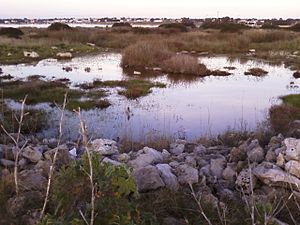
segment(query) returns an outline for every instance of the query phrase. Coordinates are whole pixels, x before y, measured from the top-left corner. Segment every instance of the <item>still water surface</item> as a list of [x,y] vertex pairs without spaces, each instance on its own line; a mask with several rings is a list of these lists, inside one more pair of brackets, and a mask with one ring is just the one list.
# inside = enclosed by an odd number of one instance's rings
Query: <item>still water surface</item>
[[[252,60],[243,62],[239,60],[231,60],[227,57],[220,56],[216,57],[203,57],[198,59],[210,69],[222,69],[226,66],[236,67],[232,75],[225,77],[218,77],[212,76],[187,79],[163,74],[160,76],[144,78],[153,81],[159,81],[167,84],[167,88],[162,89],[154,88],[150,95],[134,100],[129,100],[117,94],[117,88],[109,89],[110,94],[108,99],[113,105],[103,110],[96,109],[82,112],[90,133],[93,137],[120,138],[125,137],[140,141],[158,136],[177,137],[192,139],[202,136],[219,134],[229,129],[245,129],[254,130],[259,122],[265,120],[268,110],[272,104],[278,103],[278,96],[294,93],[300,93],[300,81],[293,78],[293,72],[282,65],[276,66]],[[48,79],[69,78],[73,84],[85,82],[90,82],[95,79],[110,80],[132,79],[125,74],[120,66],[121,55],[117,53],[108,53],[98,55],[75,58],[70,61],[59,61],[52,59],[43,60],[34,65],[21,64],[17,65],[1,66],[4,73],[17,77],[24,78],[30,75],[43,75]],[[49,128],[41,134],[49,137],[57,135],[59,116],[57,109],[48,107],[46,103],[38,106],[48,110],[51,122]],[[68,112],[65,121],[65,138],[75,139],[78,135],[78,119],[74,113]],[[260,67],[270,73],[263,77],[245,76],[244,72],[253,67]],[[72,67],[74,71],[66,72],[62,68],[68,66]],[[91,68],[90,74],[83,70],[87,67]]]

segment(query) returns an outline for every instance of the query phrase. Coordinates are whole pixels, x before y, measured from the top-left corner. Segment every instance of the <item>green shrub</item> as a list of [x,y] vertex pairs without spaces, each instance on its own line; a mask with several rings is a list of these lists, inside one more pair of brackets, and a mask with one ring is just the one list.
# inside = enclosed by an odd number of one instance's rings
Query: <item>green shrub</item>
[[[95,224],[104,224],[102,225],[119,224],[128,225],[135,224],[139,224],[140,220],[140,216],[137,207],[136,202],[138,195],[134,180],[130,175],[130,171],[126,168],[122,166],[115,166],[100,163],[100,156],[97,154],[92,154],[92,162],[94,173],[95,193],[96,197],[95,202],[95,214],[97,215],[95,219]],[[53,190],[51,198],[49,216],[44,219],[51,219],[55,215],[54,220],[69,224],[75,221],[75,224],[81,224],[82,219],[79,213],[80,209],[87,219],[90,217],[90,213],[91,207],[90,203],[91,199],[91,187],[89,179],[85,171],[89,171],[89,165],[87,155],[84,155],[80,161],[72,162],[74,163],[64,168],[58,173],[54,179]],[[43,224],[47,224],[46,220]]]

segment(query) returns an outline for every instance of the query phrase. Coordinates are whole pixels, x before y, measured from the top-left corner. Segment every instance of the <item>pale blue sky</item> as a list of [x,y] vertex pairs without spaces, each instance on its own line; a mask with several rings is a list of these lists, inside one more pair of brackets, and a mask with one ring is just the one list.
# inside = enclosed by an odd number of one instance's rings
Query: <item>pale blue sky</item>
[[300,17],[300,0],[222,0],[133,0],[0,0],[0,18],[15,17],[41,18],[58,17],[110,17],[114,16],[119,17],[123,16],[128,17],[191,17],[195,18],[216,17],[218,10],[221,17],[226,16],[246,18],[252,17],[267,18],[295,18]]

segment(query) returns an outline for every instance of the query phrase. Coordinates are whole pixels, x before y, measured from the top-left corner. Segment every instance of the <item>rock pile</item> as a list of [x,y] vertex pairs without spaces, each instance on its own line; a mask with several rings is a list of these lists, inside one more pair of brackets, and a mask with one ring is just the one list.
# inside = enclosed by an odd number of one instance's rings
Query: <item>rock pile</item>
[[[233,199],[242,194],[247,195],[258,191],[267,195],[272,188],[293,189],[298,193],[297,189],[300,185],[300,139],[286,138],[280,135],[272,138],[269,144],[263,148],[257,140],[247,140],[239,146],[234,148],[223,146],[206,147],[200,144],[190,142],[183,140],[178,140],[167,149],[160,151],[147,147],[136,152],[120,153],[118,143],[112,140],[104,139],[97,139],[91,142],[89,149],[94,152],[101,154],[103,162],[115,165],[124,165],[132,167],[132,174],[135,179],[139,192],[145,192],[154,191],[161,188],[166,188],[172,191],[177,191],[186,187],[191,184],[197,184],[210,200],[217,202],[225,198]],[[9,206],[13,215],[15,208],[22,208],[23,204],[27,204],[26,199],[33,195],[37,198],[41,198],[45,190],[50,166],[57,148],[58,154],[56,164],[58,168],[71,162],[84,153],[84,149],[71,142],[57,146],[57,139],[46,139],[41,142],[33,138],[22,152],[18,164],[20,169],[19,182],[24,191],[22,195],[12,197],[9,201]],[[1,176],[9,176],[15,164],[14,157],[16,152],[13,145],[0,145],[0,154]],[[23,198],[21,202],[17,198]]]

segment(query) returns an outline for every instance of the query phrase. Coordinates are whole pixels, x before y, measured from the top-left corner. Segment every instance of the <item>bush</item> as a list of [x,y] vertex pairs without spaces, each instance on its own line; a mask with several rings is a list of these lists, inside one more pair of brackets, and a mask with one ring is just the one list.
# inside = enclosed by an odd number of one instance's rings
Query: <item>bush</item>
[[72,29],[69,25],[62,23],[57,22],[52,24],[48,27],[49,30],[54,31],[68,30],[72,30]]
[[263,24],[261,27],[261,29],[279,29],[279,26],[277,25],[266,23],[267,24]]
[[115,23],[111,26],[114,28],[119,27],[132,27],[132,25],[130,23],[126,22],[120,22],[119,23]]
[[225,22],[217,21],[215,22],[206,22],[202,24],[201,28],[206,29],[217,29],[223,32],[233,33],[241,31],[242,30],[249,29],[251,28],[243,24],[239,24],[230,22]]
[[181,23],[169,23],[165,24],[162,24],[158,27],[160,28],[167,29],[171,29],[175,31],[186,32],[188,31],[187,26],[185,24]]
[[279,133],[285,134],[289,131],[291,124],[299,115],[300,114],[300,110],[297,108],[296,107],[285,104],[281,104],[283,105],[278,105],[272,106],[269,110],[269,115],[270,121],[272,128],[277,132],[281,132]]
[[297,32],[300,32],[300,23],[298,23],[296,24],[291,27],[290,26],[290,30]]
[[0,36],[6,36],[12,38],[17,38],[17,39],[24,35],[24,34],[20,29],[16,28],[9,27],[7,28],[2,28],[0,31]]
[[162,67],[163,71],[170,73],[177,74],[197,75],[203,76],[209,74],[208,70],[205,65],[201,64],[199,64],[198,59],[199,58],[187,55],[176,55],[166,60],[162,63]]
[[[92,164],[94,172],[95,194],[96,197],[95,202],[95,224],[101,224],[105,225],[116,224],[138,224],[140,217],[140,215],[137,210],[136,200],[138,196],[134,180],[130,175],[128,169],[122,166],[114,166],[101,163],[101,157],[97,154],[92,154]],[[89,171],[89,165],[87,155],[84,155],[80,161],[73,162],[69,167],[63,168],[57,175],[54,180],[53,187],[53,191],[49,207],[48,215],[42,223],[47,225],[49,221],[57,220],[64,224],[71,224],[83,221],[78,211],[81,210],[87,219],[90,217],[91,186],[87,175],[84,171]]]
[[145,69],[145,67],[159,67],[162,61],[166,60],[172,56],[172,54],[166,45],[160,42],[148,41],[143,41],[128,47],[123,51],[121,63],[122,67],[132,67]]
[[272,42],[284,40],[290,40],[295,35],[293,35],[289,32],[287,32],[283,30],[249,30],[244,33],[245,36],[250,39],[251,42],[257,43]]

